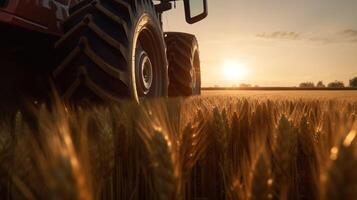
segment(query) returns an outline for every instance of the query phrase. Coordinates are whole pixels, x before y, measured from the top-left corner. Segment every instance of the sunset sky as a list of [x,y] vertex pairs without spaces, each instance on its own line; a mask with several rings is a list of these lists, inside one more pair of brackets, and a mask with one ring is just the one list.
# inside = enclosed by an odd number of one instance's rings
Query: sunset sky
[[[322,80],[326,83],[336,80],[341,80],[347,84],[349,79],[357,75],[357,0],[209,0],[209,16],[203,21],[193,25],[187,25],[184,19],[183,2],[177,2],[177,9],[167,12],[163,17],[165,31],[181,31],[196,34],[200,43],[202,82],[203,86],[212,86],[216,85],[225,86],[238,85],[242,83],[264,86],[295,86],[301,82]],[[239,68],[236,72],[241,74],[235,77],[229,77],[229,73],[234,71],[228,69],[233,66]]]

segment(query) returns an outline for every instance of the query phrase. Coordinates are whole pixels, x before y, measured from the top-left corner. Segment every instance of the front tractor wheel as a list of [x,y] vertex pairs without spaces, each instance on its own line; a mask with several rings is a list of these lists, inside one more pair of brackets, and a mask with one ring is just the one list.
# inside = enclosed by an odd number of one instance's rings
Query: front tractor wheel
[[193,35],[185,33],[167,32],[165,35],[165,40],[167,47],[167,57],[169,64],[169,78],[170,82],[169,87],[169,96],[184,96],[199,95],[201,92],[201,86],[200,63],[198,43],[196,37]]
[[84,0],[70,9],[70,17],[64,22],[63,27],[65,34],[56,44],[60,63],[53,73],[54,83],[63,99],[76,102],[85,99],[97,101],[118,101],[124,98],[129,98],[139,101],[144,98],[166,96],[168,84],[167,64],[163,34],[157,14],[151,0],[135,0],[131,1],[119,0]]

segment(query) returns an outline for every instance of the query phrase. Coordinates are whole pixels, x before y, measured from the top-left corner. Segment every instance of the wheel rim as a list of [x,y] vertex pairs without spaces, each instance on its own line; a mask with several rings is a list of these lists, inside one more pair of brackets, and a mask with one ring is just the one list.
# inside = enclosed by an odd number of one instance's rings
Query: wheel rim
[[141,55],[139,66],[140,66],[140,72],[141,76],[139,78],[140,83],[143,90],[142,93],[145,95],[147,95],[150,91],[153,81],[153,68],[152,64],[148,55],[144,50]]

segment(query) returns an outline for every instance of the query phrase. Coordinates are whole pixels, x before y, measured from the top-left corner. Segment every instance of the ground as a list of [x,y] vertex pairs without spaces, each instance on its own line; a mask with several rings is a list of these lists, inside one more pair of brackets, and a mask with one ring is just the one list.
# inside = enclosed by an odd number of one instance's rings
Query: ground
[[342,99],[340,100],[347,99],[355,99],[357,102],[357,90],[351,91],[335,91],[337,90],[327,91],[302,90],[296,91],[292,90],[288,91],[270,90],[267,91],[263,90],[204,90],[202,93],[203,96],[225,96],[230,95],[228,96],[245,97],[252,97],[275,98],[300,98],[307,99],[305,98],[314,99]]

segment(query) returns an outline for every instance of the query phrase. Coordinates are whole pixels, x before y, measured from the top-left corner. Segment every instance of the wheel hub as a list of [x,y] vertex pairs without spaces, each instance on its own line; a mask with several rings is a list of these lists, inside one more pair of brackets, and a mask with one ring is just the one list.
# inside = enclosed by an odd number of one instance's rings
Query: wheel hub
[[151,88],[153,81],[153,67],[149,57],[147,53],[144,51],[141,56],[139,65],[140,67],[141,75],[140,77],[141,81],[140,81],[143,87],[143,92],[145,95],[148,94]]

